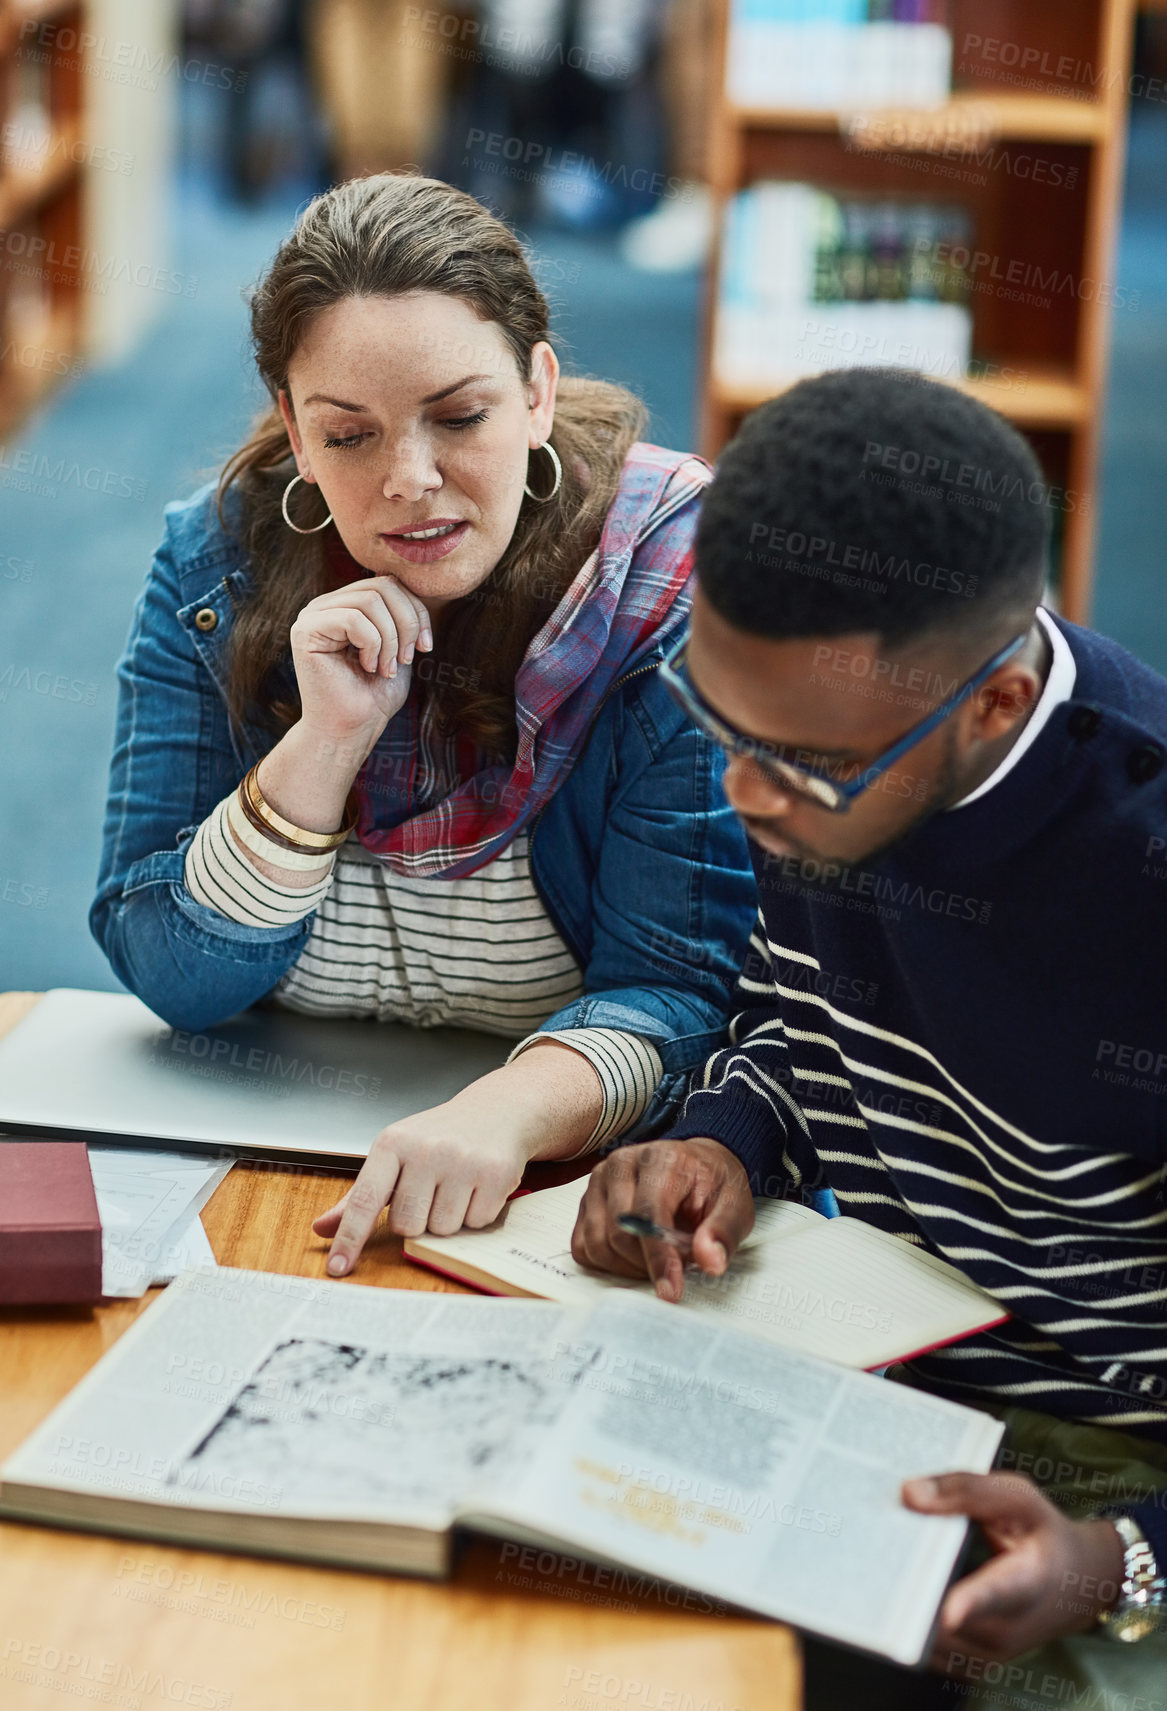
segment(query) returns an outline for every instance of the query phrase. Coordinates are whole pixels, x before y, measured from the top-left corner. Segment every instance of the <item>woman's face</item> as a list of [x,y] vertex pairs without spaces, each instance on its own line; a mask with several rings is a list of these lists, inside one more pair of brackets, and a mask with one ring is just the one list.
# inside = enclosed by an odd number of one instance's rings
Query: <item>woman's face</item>
[[[357,562],[376,574],[391,574],[437,614],[448,602],[474,591],[494,569],[511,539],[521,505],[530,449],[545,443],[552,426],[559,365],[548,343],[534,346],[531,381],[523,378],[499,324],[482,320],[464,300],[443,294],[419,291],[394,297],[350,297],[315,315],[289,364],[288,387],[278,398],[301,476],[318,485],[345,546]],[[531,486],[541,494],[551,485],[550,459],[536,459]],[[436,528],[443,532],[424,540],[419,535]]]

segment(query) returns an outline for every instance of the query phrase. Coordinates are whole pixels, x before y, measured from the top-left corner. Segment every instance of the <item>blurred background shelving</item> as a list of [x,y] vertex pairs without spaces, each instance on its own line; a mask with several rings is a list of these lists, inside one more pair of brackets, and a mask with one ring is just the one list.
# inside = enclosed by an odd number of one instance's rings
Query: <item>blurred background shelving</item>
[[[953,48],[951,89],[928,105],[774,105],[735,100],[733,83],[742,55],[735,33],[767,13],[778,22],[792,14],[779,0],[717,0],[708,161],[717,235],[707,275],[701,436],[703,452],[713,458],[750,409],[804,374],[846,359],[806,344],[784,373],[755,353],[752,381],[727,356],[739,257],[729,255],[724,233],[732,208],[759,185],[799,183],[881,208],[942,201],[962,208],[969,235],[942,247],[967,258],[963,295],[971,338],[971,362],[940,361],[941,345],[879,342],[863,360],[892,360],[907,347],[906,364],[954,381],[1015,421],[1033,442],[1054,495],[1056,599],[1069,617],[1085,623],[1091,611],[1099,436],[1103,416],[1110,320],[1124,296],[1114,277],[1115,232],[1122,187],[1134,14],[1133,0],[952,0],[940,14],[907,8],[895,14],[949,30]],[[821,315],[840,315],[839,303],[819,294],[803,304]],[[758,349],[747,322],[741,349]],[[1034,92],[1024,82],[1051,84]]]
[[55,24],[77,36],[82,28],[82,7],[73,4],[6,5],[0,13],[0,220],[6,259],[0,281],[0,435],[7,434],[63,374],[70,373],[82,344],[81,276],[79,266],[82,226],[82,192],[80,82],[76,64],[60,49],[29,50],[28,39],[40,24]]
[[149,6],[127,0],[0,0],[0,406],[0,439],[9,439],[57,384],[92,364],[114,360],[132,348],[161,315],[170,246],[169,200],[177,109],[178,19],[169,0]]

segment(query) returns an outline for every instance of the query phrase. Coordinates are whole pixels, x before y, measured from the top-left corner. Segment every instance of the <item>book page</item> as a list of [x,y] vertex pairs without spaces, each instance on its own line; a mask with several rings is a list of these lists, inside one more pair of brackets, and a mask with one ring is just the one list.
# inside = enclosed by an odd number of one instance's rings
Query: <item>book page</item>
[[656,1302],[609,1295],[589,1314],[576,1355],[587,1363],[584,1377],[556,1431],[544,1436],[521,1480],[491,1512],[519,1526],[553,1533],[570,1547],[691,1587],[909,1664],[918,1661],[963,1538],[963,1520],[916,1515],[900,1503],[900,1484],[907,1477],[957,1469],[987,1471],[1003,1429],[992,1417],[881,1379],[764,1345]]
[[[827,1219],[797,1201],[757,1200],[755,1226],[721,1278],[708,1277],[693,1265],[686,1268],[683,1308],[750,1330],[772,1342],[860,1369],[884,1365],[1004,1319],[1006,1311],[947,1264],[854,1218]],[[427,1236],[406,1242],[406,1253],[462,1276],[471,1266],[479,1275],[471,1280],[490,1288],[491,1282],[565,1302],[586,1303],[613,1289],[651,1298],[651,1283],[592,1272],[573,1261],[570,1241],[582,1188],[574,1182],[512,1200],[495,1226],[448,1237]]]
[[784,1348],[797,1349],[859,1369],[882,1366],[1005,1320],[1008,1311],[946,1263],[853,1217],[841,1217],[784,1233],[780,1241],[759,1243],[739,1258],[723,1278],[710,1278],[692,1269],[686,1271],[684,1306],[751,1330]]
[[524,1531],[909,1662],[917,1658],[964,1531],[960,1520],[915,1516],[898,1504],[899,1481],[910,1474],[989,1466],[1001,1428],[988,1416],[798,1354],[789,1354],[657,1302],[614,1291],[584,1313],[545,1302],[497,1301],[372,1288],[227,1269],[181,1274],[0,1470],[0,1511],[19,1514],[22,1486],[129,1501],[105,1514],[133,1530],[134,1500],[319,1524],[321,1539],[343,1521],[444,1531],[454,1520]]
[[[598,1291],[617,1289],[653,1294],[647,1281],[602,1274],[578,1265],[571,1253],[571,1236],[586,1183],[582,1179],[511,1199],[496,1223],[482,1230],[464,1230],[454,1235],[411,1238],[404,1245],[407,1256],[437,1267],[450,1266],[454,1275],[463,1275],[450,1264],[471,1267],[504,1286],[559,1301],[587,1303],[596,1300]],[[828,1223],[822,1215],[794,1200],[760,1199],[755,1202],[755,1227],[738,1252],[743,1253],[781,1234]]]
[[555,1350],[573,1316],[550,1302],[499,1302],[422,1292],[387,1290],[222,1268],[182,1274],[1,1469],[0,1509],[10,1481],[175,1504],[300,1516],[351,1517],[444,1528],[467,1491],[495,1472],[506,1479],[528,1431],[554,1422],[571,1386]]

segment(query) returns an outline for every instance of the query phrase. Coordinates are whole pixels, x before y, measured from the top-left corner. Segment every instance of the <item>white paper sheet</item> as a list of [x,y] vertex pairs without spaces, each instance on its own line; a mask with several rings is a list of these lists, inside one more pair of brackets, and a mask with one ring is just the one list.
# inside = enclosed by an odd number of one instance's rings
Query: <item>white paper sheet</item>
[[164,1251],[155,1262],[152,1283],[156,1285],[170,1283],[182,1270],[194,1268],[213,1268],[217,1263],[198,1211],[192,1206],[176,1220],[165,1240]]
[[214,1265],[214,1257],[198,1215],[235,1160],[209,1159],[182,1153],[90,1146],[88,1154],[103,1231],[103,1294],[108,1297],[138,1297],[154,1283],[168,1283],[184,1268]]

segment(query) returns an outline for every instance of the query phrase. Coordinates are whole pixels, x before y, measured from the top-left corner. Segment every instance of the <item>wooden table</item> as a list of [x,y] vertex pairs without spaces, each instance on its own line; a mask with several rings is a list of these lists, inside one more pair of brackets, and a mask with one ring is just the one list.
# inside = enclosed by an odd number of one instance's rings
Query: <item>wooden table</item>
[[[0,1524],[0,1706],[5,1711],[59,1711],[67,1699],[145,1711],[177,1704],[216,1711],[371,1711],[389,1705],[397,1711],[649,1711],[794,1711],[801,1701],[800,1657],[795,1635],[778,1625],[729,1614],[701,1614],[702,1600],[691,1594],[613,1595],[593,1566],[484,1539],[474,1542],[445,1585],[14,1524]],[[236,1164],[202,1213],[219,1263],[322,1278],[327,1248],[309,1226],[351,1179],[336,1173]],[[92,1309],[0,1309],[0,1460],[8,1454],[154,1298],[153,1290],[141,1301],[117,1301]],[[460,1286],[402,1260],[400,1239],[382,1234],[372,1240],[355,1274],[358,1283],[457,1292]],[[38,1000],[35,994],[0,994],[0,1035]]]

